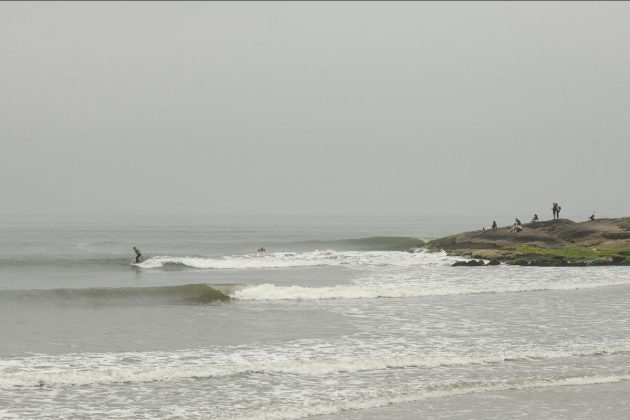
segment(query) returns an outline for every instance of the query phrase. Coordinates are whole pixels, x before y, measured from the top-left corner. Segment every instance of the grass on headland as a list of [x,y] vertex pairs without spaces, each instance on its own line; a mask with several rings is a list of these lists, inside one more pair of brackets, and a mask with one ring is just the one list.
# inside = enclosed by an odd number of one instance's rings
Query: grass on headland
[[571,259],[586,259],[617,256],[623,255],[628,256],[630,255],[630,248],[602,248],[592,249],[570,248],[542,248],[532,245],[519,245],[514,248],[519,253],[554,257],[555,256]]

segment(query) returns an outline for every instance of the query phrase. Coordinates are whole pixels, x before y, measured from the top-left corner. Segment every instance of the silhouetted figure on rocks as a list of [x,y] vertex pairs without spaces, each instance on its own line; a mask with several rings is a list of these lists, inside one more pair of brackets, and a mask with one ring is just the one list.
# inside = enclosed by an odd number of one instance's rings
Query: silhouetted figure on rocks
[[492,229],[496,229],[497,228],[497,224],[496,221],[493,221],[492,224]]
[[553,203],[552,212],[553,210],[554,219],[558,219],[560,218],[559,215],[561,208],[559,204],[557,203]]
[[536,223],[539,219],[538,215],[536,214],[534,214],[533,219],[532,217],[531,223]]
[[595,212],[593,212],[591,216],[590,216],[588,220],[590,221],[594,221],[596,220],[595,217]]

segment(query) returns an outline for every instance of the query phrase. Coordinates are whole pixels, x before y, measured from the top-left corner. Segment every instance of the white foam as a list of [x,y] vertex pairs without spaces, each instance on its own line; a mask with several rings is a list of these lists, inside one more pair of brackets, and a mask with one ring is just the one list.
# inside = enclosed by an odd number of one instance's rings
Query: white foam
[[538,388],[550,388],[568,386],[590,385],[614,383],[630,380],[630,374],[618,374],[616,375],[600,375],[557,378],[530,379],[513,381],[482,383],[455,383],[438,387],[431,390],[423,389],[401,395],[386,395],[353,400],[346,399],[336,404],[303,405],[295,409],[269,411],[264,410],[237,417],[241,419],[262,419],[266,420],[273,419],[277,420],[302,418],[314,416],[338,413],[350,410],[358,410],[374,408],[395,404],[416,402],[431,399],[486,392],[493,392],[509,390],[524,390]]
[[346,299],[395,298],[430,296],[456,294],[483,293],[483,291],[471,289],[451,288],[428,288],[419,286],[415,287],[375,286],[341,285],[326,287],[278,286],[271,284],[263,284],[234,292],[231,297],[241,300],[313,300]]
[[[532,349],[524,351],[511,351],[483,354],[410,355],[399,357],[350,356],[333,358],[286,359],[266,363],[260,355],[232,354],[219,363],[214,354],[183,354],[139,353],[66,355],[57,357],[41,356],[2,361],[0,365],[0,388],[60,385],[80,385],[133,382],[175,381],[194,378],[221,377],[243,374],[267,373],[303,375],[307,376],[328,375],[344,372],[372,371],[393,368],[432,368],[440,366],[449,366],[499,363],[530,359],[554,359],[578,356],[590,356],[606,354],[630,353],[630,344],[613,347],[589,347],[569,349]],[[124,362],[130,358],[134,363]]]
[[153,257],[135,266],[148,269],[162,267],[168,264],[177,264],[193,268],[204,269],[253,269],[328,266],[383,266],[400,267],[452,265],[458,258],[447,256],[445,252],[432,253],[423,251],[419,252],[384,251],[318,251],[308,252],[287,252],[261,253],[218,257],[214,258],[194,257],[159,256]]
[[625,285],[630,283],[624,280],[594,283],[566,283],[556,284],[548,282],[532,282],[528,284],[516,285],[487,285],[471,283],[467,285],[447,285],[443,287],[412,285],[390,285],[386,284],[376,285],[340,285],[327,287],[279,286],[272,284],[263,284],[236,291],[229,297],[241,300],[319,300],[344,299],[404,298],[476,294],[513,293],[552,290],[570,290]]

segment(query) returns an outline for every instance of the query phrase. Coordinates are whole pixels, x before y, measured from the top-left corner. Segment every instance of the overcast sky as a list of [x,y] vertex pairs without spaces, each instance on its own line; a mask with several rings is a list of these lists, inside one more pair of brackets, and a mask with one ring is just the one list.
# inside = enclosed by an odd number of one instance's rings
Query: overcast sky
[[440,3],[243,3],[2,3],[0,11],[0,213],[111,214],[426,214],[445,213],[551,215],[551,202],[560,201],[567,215],[630,216],[630,3]]

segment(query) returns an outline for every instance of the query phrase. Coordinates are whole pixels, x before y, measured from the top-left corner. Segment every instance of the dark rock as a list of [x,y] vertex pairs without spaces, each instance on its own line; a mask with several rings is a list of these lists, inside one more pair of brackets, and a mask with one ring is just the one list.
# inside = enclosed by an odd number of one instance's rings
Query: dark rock
[[613,258],[611,257],[601,257],[590,261],[589,265],[596,266],[603,266],[614,265]]
[[573,267],[581,267],[588,266],[588,262],[584,261],[568,261],[566,266]]
[[501,264],[499,260],[495,259],[493,259],[489,261],[487,265],[493,265],[491,266],[499,265]]
[[515,258],[506,262],[508,263],[506,264],[512,265],[516,265],[525,266],[530,265],[530,261],[522,258]]
[[609,233],[604,233],[602,234],[604,238],[609,239],[615,240],[624,239],[630,239],[630,232],[611,232]]
[[531,262],[532,265],[539,266],[554,267],[565,266],[567,265],[567,261],[562,258],[544,258],[536,260],[535,260]]
[[483,266],[484,264],[483,260],[470,260],[466,261],[457,261],[451,266]]

